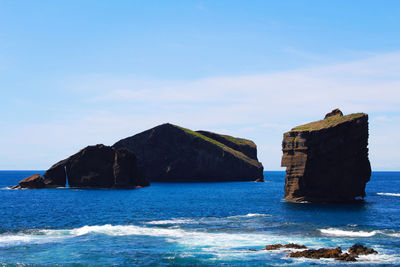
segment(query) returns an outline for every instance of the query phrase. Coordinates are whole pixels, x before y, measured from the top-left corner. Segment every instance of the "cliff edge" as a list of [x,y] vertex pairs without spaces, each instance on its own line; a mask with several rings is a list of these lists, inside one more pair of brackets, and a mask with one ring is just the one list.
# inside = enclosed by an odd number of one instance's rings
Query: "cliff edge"
[[118,149],[123,148],[131,150],[138,158],[139,167],[150,181],[159,181],[168,182],[172,181],[189,182],[214,181],[252,181],[263,177],[263,167],[256,157],[256,151],[255,144],[248,140],[202,131],[197,132],[178,126],[172,124],[166,123],[130,137],[118,141],[113,147]]
[[281,166],[286,167],[285,194],[285,200],[297,202],[305,201],[314,202],[343,202],[352,201],[357,197],[364,197],[366,183],[370,180],[371,169],[368,157],[368,115],[364,113],[357,113],[344,116],[340,110],[336,109],[326,115],[324,119],[296,127],[284,134],[282,145],[283,156]]

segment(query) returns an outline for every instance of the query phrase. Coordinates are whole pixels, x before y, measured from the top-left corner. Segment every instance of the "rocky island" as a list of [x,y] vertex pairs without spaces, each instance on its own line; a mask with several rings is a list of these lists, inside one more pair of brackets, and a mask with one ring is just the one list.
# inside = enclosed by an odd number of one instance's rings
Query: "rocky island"
[[282,145],[283,155],[281,165],[286,168],[285,193],[285,200],[296,202],[308,201],[313,202],[342,202],[353,201],[356,197],[365,197],[365,187],[371,176],[371,169],[368,157],[368,115],[364,113],[358,113],[345,116],[337,109],[326,115],[324,119],[296,127],[284,134]]
[[112,146],[117,149],[124,148],[128,149],[138,156],[138,165],[146,177],[151,181],[172,182],[170,181],[185,182],[228,181],[251,181],[259,179],[263,179],[263,166],[257,159],[257,153],[256,146],[253,141],[205,131],[194,131],[178,126],[172,124],[166,123],[130,137],[123,139]]
[[214,181],[263,181],[263,166],[257,159],[257,152],[256,145],[250,140],[204,131],[197,132],[171,124],[167,123],[119,141],[113,147],[102,145],[88,146],[77,153],[55,164],[45,172],[43,176],[36,174],[22,180],[13,189],[27,188],[41,188],[64,187],[67,183],[72,187],[99,188],[129,188],[149,185],[149,181],[155,181],[170,182],[174,181],[187,182]]
[[149,182],[140,172],[137,166],[137,158],[132,152],[126,149],[118,149],[99,144],[101,145],[89,146],[70,157],[55,164],[41,176],[36,174],[20,181],[19,184],[13,187],[15,189],[25,188],[29,189],[38,188],[44,188],[65,187],[67,182],[72,187],[99,188],[131,188],[139,186],[148,186]]

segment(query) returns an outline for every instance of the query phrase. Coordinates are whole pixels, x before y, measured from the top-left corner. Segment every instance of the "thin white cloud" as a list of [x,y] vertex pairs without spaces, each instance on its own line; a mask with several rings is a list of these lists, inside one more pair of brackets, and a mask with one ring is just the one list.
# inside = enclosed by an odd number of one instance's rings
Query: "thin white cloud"
[[[266,169],[275,170],[280,168],[281,151],[280,146],[283,133],[296,125],[323,118],[324,114],[337,107],[341,108],[344,113],[365,112],[370,113],[370,149],[373,168],[400,169],[400,161],[397,156],[400,144],[387,137],[391,134],[398,133],[400,129],[391,121],[384,119],[400,113],[400,52],[376,55],[362,60],[290,71],[238,76],[213,77],[195,80],[164,80],[144,79],[128,76],[93,75],[79,78],[69,83],[66,89],[91,93],[85,103],[91,107],[92,113],[74,121],[59,124],[33,125],[2,134],[2,146],[12,150],[27,136],[18,132],[41,132],[30,139],[32,148],[35,144],[42,147],[41,151],[48,151],[49,158],[41,157],[37,164],[44,168],[58,160],[54,155],[71,153],[80,146],[102,142],[111,144],[119,139],[136,133],[164,122],[176,123],[190,128],[220,131],[254,140],[258,144],[259,157]],[[0,162],[7,156],[0,155]]]

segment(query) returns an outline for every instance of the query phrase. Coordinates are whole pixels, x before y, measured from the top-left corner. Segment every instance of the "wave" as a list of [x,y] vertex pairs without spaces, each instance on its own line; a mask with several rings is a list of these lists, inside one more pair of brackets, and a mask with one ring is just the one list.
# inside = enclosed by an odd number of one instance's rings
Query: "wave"
[[191,219],[172,219],[168,220],[159,220],[147,222],[147,224],[156,225],[176,224],[194,224],[199,223],[195,220]]
[[375,235],[376,233],[377,235],[377,231],[365,232],[367,231],[353,231],[345,230],[334,228],[328,228],[326,229],[319,229],[319,231],[323,234],[330,236],[334,236],[351,237],[370,237]]
[[294,238],[266,233],[228,233],[220,232],[190,231],[177,228],[168,228],[128,225],[113,225],[108,224],[104,225],[85,226],[71,229],[57,229],[33,230],[29,233],[3,234],[0,235],[0,247],[16,245],[23,243],[33,243],[56,242],[65,239],[78,237],[91,234],[102,234],[110,236],[145,236],[164,237],[169,242],[176,242],[186,246],[194,247],[223,248],[243,248],[259,246],[261,248],[268,244],[286,242],[291,242],[304,243],[304,237]]
[[393,196],[400,197],[400,193],[377,193],[377,195],[389,196]]
[[249,213],[245,215],[240,215],[230,216],[226,218],[242,218],[257,217],[268,217],[272,215],[265,214],[253,213]]
[[[115,225],[107,224],[103,225],[86,226],[70,229],[53,229],[31,230],[30,232],[0,235],[0,247],[11,246],[22,244],[61,242],[66,239],[77,238],[84,236],[96,234],[106,235],[111,237],[126,236],[148,236],[165,238],[165,241],[176,243],[187,248],[187,253],[209,253],[213,254],[219,259],[232,259],[232,257],[254,257],[254,255],[262,253],[285,253],[282,251],[273,251],[259,250],[256,252],[249,252],[248,248],[255,248],[262,249],[266,244],[283,243],[297,243],[306,245],[311,248],[325,247],[327,239],[319,239],[309,236],[283,236],[266,232],[256,233],[239,233],[211,232],[188,230],[177,228],[167,228],[131,225]],[[365,236],[370,235],[374,232],[352,232],[331,228],[329,229],[321,229],[320,231],[350,236]],[[393,262],[394,259],[387,256],[382,255],[380,249],[378,257],[366,257],[361,260],[364,262]],[[85,241],[91,240],[86,236]]]

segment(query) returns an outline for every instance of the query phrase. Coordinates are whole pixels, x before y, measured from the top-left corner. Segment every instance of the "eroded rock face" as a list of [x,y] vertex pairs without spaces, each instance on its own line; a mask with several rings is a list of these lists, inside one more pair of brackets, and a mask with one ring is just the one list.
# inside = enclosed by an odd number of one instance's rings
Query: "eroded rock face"
[[42,176],[38,174],[34,174],[34,175],[28,177],[20,181],[18,185],[11,187],[13,189],[20,189],[24,188],[29,189],[35,189],[44,188],[45,186],[44,181],[43,183],[43,178]]
[[46,187],[65,186],[67,179],[69,185],[73,187],[90,187],[99,188],[122,187],[126,187],[145,186],[149,185],[148,181],[139,173],[137,166],[137,161],[136,157],[132,152],[125,149],[115,149],[111,147],[103,145],[97,145],[95,146],[89,146],[68,158],[52,166],[44,175],[44,183]]
[[281,166],[286,167],[285,199],[289,201],[331,202],[352,201],[357,197],[365,197],[365,185],[370,180],[371,169],[368,157],[368,115],[363,113],[352,114],[344,117],[340,110],[334,110],[323,120],[296,127],[284,134],[282,145],[283,154]]
[[[131,150],[138,156],[140,169],[143,170],[144,175],[152,181],[183,181],[187,182],[206,181],[252,181],[263,177],[263,166],[256,158],[256,149],[254,143],[248,140],[247,144],[243,139],[230,137],[226,138],[216,138],[213,133],[196,132],[174,125],[167,123],[119,141],[112,147],[119,148],[125,148]],[[249,152],[243,148],[249,143]],[[236,144],[235,148],[230,143]],[[223,142],[222,143],[222,139],[227,139]],[[239,146],[240,150],[236,150]]]

